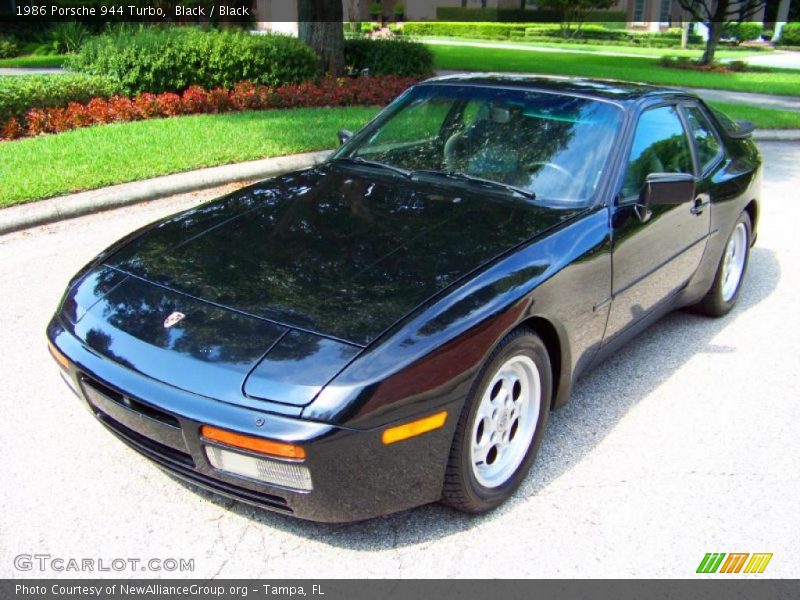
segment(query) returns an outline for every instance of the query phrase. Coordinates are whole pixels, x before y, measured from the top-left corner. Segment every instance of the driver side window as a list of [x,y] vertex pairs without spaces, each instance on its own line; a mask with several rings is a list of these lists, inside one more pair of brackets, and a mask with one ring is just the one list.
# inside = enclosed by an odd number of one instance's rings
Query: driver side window
[[637,197],[645,184],[648,175],[652,173],[693,173],[693,164],[689,142],[681,120],[674,106],[664,106],[648,110],[641,115],[638,122],[630,155],[622,190],[623,198]]

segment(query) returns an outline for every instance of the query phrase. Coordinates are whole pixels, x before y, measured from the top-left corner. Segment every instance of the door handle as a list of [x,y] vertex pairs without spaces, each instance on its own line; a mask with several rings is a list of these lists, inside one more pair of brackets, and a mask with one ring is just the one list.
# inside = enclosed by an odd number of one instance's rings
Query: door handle
[[711,202],[703,197],[697,197],[692,203],[690,210],[691,214],[698,215],[702,214],[706,206]]

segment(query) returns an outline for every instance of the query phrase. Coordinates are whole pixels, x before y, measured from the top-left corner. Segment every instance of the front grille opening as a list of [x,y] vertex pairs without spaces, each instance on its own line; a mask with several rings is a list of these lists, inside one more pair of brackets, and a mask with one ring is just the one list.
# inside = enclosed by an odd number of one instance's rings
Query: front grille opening
[[280,512],[290,513],[294,512],[285,498],[271,494],[252,490],[224,481],[212,478],[198,472],[173,468],[164,465],[175,475],[191,483],[207,490],[251,504]]
[[95,414],[100,421],[130,445],[147,455],[155,454],[169,461],[194,468],[194,461],[190,455],[159,443],[132,430],[100,410],[95,409]]
[[148,458],[154,461],[176,476],[207,490],[279,512],[294,513],[288,503],[287,499],[280,496],[252,490],[224,481],[212,478],[199,472],[194,469],[195,465],[191,456],[160,444],[142,436],[126,427],[100,411],[96,411],[97,418],[110,430],[124,442]]
[[178,420],[171,415],[118,392],[94,379],[83,376],[82,383],[90,386],[103,395],[124,407],[169,426],[180,429],[180,424]]

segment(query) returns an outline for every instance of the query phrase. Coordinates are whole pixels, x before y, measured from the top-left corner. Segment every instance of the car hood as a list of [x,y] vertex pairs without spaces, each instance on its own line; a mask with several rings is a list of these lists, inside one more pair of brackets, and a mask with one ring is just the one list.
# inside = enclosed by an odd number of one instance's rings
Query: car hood
[[570,211],[543,208],[516,197],[434,179],[424,181],[404,178],[364,167],[353,168],[332,164],[266,181],[161,222],[104,260],[113,270],[208,303],[290,328],[364,346],[431,296],[498,255],[568,218]]

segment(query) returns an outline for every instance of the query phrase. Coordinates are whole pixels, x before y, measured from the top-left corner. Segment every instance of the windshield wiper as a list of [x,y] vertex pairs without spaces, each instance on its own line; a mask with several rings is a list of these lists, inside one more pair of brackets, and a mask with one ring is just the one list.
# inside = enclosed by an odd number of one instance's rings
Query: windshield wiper
[[344,157],[335,158],[335,161],[341,161],[350,162],[356,164],[370,166],[390,170],[405,177],[410,177],[412,172],[406,169],[389,164],[363,158],[364,157],[357,156],[353,157],[348,156]]
[[421,169],[410,172],[412,176],[420,174],[438,176],[460,181],[472,182],[499,188],[521,195],[531,200],[535,200],[536,196],[534,191],[497,181],[483,178],[456,171],[444,171],[433,169]]

